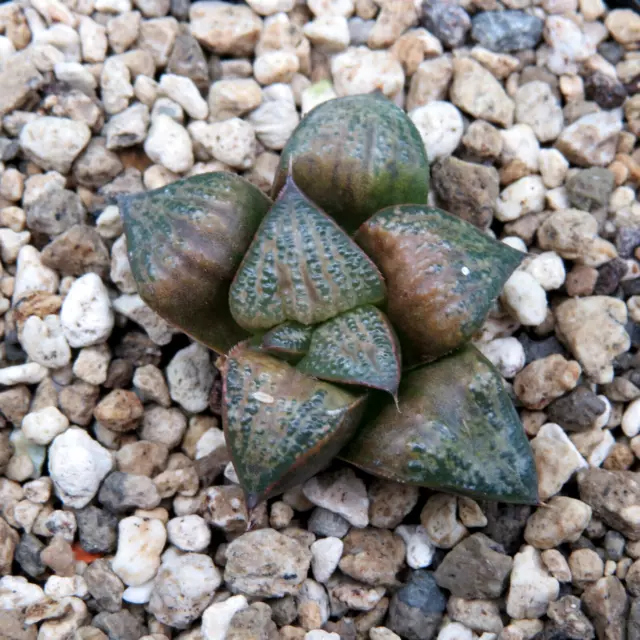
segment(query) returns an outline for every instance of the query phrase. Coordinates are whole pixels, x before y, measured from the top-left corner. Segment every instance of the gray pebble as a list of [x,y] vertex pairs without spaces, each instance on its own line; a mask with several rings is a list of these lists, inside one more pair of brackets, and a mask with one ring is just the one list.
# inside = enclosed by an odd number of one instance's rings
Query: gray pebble
[[313,510],[308,522],[308,530],[316,534],[321,536],[341,538],[346,535],[350,527],[349,522],[341,516],[321,507],[318,507]]
[[484,12],[475,15],[472,21],[472,30],[471,35],[473,40],[485,48],[498,52],[508,52],[534,48],[542,38],[543,22],[540,18],[515,10]]
[[585,386],[579,386],[567,395],[551,403],[546,409],[548,420],[558,424],[567,431],[580,432],[589,430],[598,416],[602,415],[606,408],[604,401],[598,397],[591,389]]
[[592,211],[607,206],[610,197],[615,185],[615,179],[613,173],[605,168],[595,167],[579,171],[567,181],[565,185],[570,203],[575,207],[584,211]]
[[98,607],[101,611],[116,612],[122,608],[122,596],[125,589],[125,586],[115,573],[111,571],[108,560],[103,559],[98,559],[89,564],[83,575],[86,582],[90,594],[95,600]]
[[102,612],[93,618],[92,624],[107,634],[110,640],[138,640],[147,634],[147,630],[137,618],[127,609],[123,609],[115,613]]
[[113,513],[120,513],[134,508],[149,509],[155,508],[160,503],[161,499],[155,484],[148,476],[130,474],[116,471],[105,478],[98,495],[99,502]]
[[14,557],[17,562],[25,573],[33,578],[37,578],[45,572],[46,568],[40,557],[41,552],[44,550],[45,546],[38,538],[31,534],[25,533],[21,538],[16,548]]
[[109,553],[115,550],[116,544],[118,519],[110,513],[94,506],[88,506],[75,512],[78,526],[80,546],[87,552],[92,553]]
[[78,195],[72,191],[64,189],[59,189],[52,192],[45,193],[30,206],[27,211],[27,225],[31,230],[51,236],[59,235],[76,224],[84,224],[86,217],[86,211]]
[[436,0],[426,0],[422,6],[423,10],[422,21],[423,26],[438,38],[446,47],[451,48],[457,47],[464,43],[467,33],[471,26],[471,21],[466,11],[455,3],[443,2]]

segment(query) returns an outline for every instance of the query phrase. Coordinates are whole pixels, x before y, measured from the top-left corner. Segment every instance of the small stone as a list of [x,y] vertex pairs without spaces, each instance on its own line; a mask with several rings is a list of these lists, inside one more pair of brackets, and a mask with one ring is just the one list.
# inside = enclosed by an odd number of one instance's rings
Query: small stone
[[83,429],[72,427],[56,437],[53,441],[49,450],[49,472],[54,484],[57,495],[67,507],[81,508],[87,505],[97,493],[100,483],[113,467],[113,461],[110,453],[88,435]]
[[342,516],[354,526],[362,528],[367,526],[369,522],[368,514],[369,502],[364,484],[349,467],[338,471],[323,473],[308,480],[303,486],[304,495],[312,502],[317,505]]
[[533,547],[525,546],[522,551],[516,554],[514,558],[509,590],[506,605],[508,615],[515,619],[528,618],[540,618],[546,613],[549,603],[557,599],[559,592],[559,583],[555,578],[549,575],[542,562],[539,551]]
[[567,180],[565,185],[571,205],[583,211],[592,211],[607,206],[614,187],[614,176],[609,170],[600,168],[591,168],[577,172]]
[[114,551],[116,546],[117,527],[118,519],[110,513],[94,506],[88,506],[75,512],[78,526],[79,538],[80,545],[85,552],[92,553],[110,553]]
[[328,53],[337,53],[343,51],[349,46],[350,40],[349,26],[346,18],[339,16],[322,16],[306,24],[304,28],[304,33],[314,47],[321,51]]
[[139,103],[135,104],[112,116],[109,120],[104,129],[106,140],[106,148],[110,150],[132,147],[141,143],[145,140],[150,120],[149,109],[146,105]]
[[208,90],[209,86],[209,74],[207,61],[201,48],[197,40],[190,33],[180,33],[176,38],[167,65],[167,72],[188,78],[201,90]]
[[160,77],[160,89],[165,95],[179,104],[185,109],[189,116],[197,120],[201,120],[206,119],[209,113],[207,102],[202,98],[198,89],[194,83],[190,78],[180,75],[165,73]]
[[564,182],[565,177],[569,167],[569,163],[557,149],[541,149],[538,156],[539,170],[545,186],[549,189],[553,189],[561,186]]
[[22,149],[31,160],[46,170],[53,170],[65,174],[69,172],[73,162],[90,140],[91,134],[88,126],[84,123],[68,119],[45,116],[28,123],[23,127],[20,133],[20,144]]
[[106,148],[106,140],[103,138],[93,138],[82,153],[78,157],[73,166],[72,172],[74,177],[79,184],[86,187],[98,188],[108,183],[122,171],[123,167],[122,163],[116,154]]
[[165,468],[168,455],[168,448],[163,444],[155,442],[150,442],[145,439],[122,446],[116,453],[116,459],[118,470],[127,473],[133,473],[143,475],[150,477],[156,475]]
[[154,482],[147,476],[124,473],[116,471],[107,476],[103,482],[98,495],[98,501],[111,512],[116,513],[124,512],[134,508],[152,509],[159,505],[161,498]]
[[155,162],[176,173],[182,173],[188,171],[193,166],[194,160],[191,140],[186,129],[167,115],[159,114],[152,121],[151,127],[144,144],[145,153]]
[[550,421],[558,424],[568,431],[580,432],[589,430],[593,426],[596,419],[604,413],[606,408],[605,402],[588,387],[580,386],[566,396],[551,403],[545,410]]
[[559,338],[568,346],[575,358],[576,357],[591,380],[600,384],[605,384],[613,380],[613,359],[630,348],[630,339],[624,328],[627,320],[627,309],[622,301],[606,296],[592,296],[584,298],[574,298],[561,303],[556,310],[556,331]]
[[78,195],[71,191],[63,189],[56,189],[50,192],[46,191],[27,208],[27,225],[32,230],[52,236],[60,234],[77,224],[84,224],[86,217],[86,212]]
[[482,229],[488,227],[492,222],[496,203],[499,193],[499,175],[495,168],[467,162],[451,157],[445,157],[434,164],[431,171],[434,190],[448,212],[452,213]]
[[303,628],[308,630],[319,629],[327,623],[330,614],[329,599],[324,587],[320,584],[310,579],[306,579],[303,583],[299,592],[296,596],[297,606],[298,622]]
[[369,507],[369,519],[371,526],[390,529],[400,524],[406,515],[412,511],[418,500],[419,492],[417,487],[379,479],[374,479],[369,489],[368,494],[370,502]]
[[517,375],[514,381],[514,391],[526,408],[533,410],[542,410],[553,400],[563,395],[575,387],[581,374],[581,369],[578,363],[574,361],[567,361],[562,355],[554,354],[531,363]]
[[350,527],[350,523],[344,518],[338,514],[318,506],[313,511],[307,525],[309,531],[322,536],[331,536],[339,538],[344,538]]
[[616,151],[618,135],[622,129],[622,114],[620,109],[609,111],[603,111],[582,116],[563,130],[556,142],[556,146],[570,162],[580,166],[606,166],[613,161]]
[[557,425],[550,422],[541,427],[537,435],[531,442],[538,473],[538,486],[540,499],[545,500],[558,493],[564,485],[577,470],[588,466],[587,463],[562,429]]
[[127,586],[140,586],[155,576],[160,564],[160,556],[166,541],[166,532],[164,524],[156,519],[147,519],[136,516],[131,516],[120,520],[118,530],[118,546],[116,554],[112,561],[112,569],[122,580]]
[[231,621],[236,613],[248,607],[248,603],[245,597],[241,595],[235,595],[223,601],[211,604],[204,612],[202,616],[202,634],[205,640],[222,640],[226,638]]
[[[172,17],[162,17],[143,21],[140,23],[140,33],[138,39],[138,45],[141,50],[150,54],[153,62],[156,67],[163,67],[167,65],[170,54],[179,31],[179,23]],[[153,71],[144,75],[154,76]]]
[[613,109],[622,106],[627,97],[627,92],[624,86],[614,78],[605,73],[597,71],[586,77],[585,82],[585,95],[588,100],[592,100],[603,109]]
[[563,632],[570,637],[592,640],[595,634],[592,624],[581,610],[581,605],[580,601],[577,597],[570,595],[566,595],[555,602],[551,602],[546,613],[553,624],[552,629]]
[[225,79],[214,82],[211,86],[208,97],[210,116],[211,121],[223,121],[230,118],[239,117],[258,108],[262,101],[262,95],[260,87],[253,78],[239,78],[237,79]]
[[505,554],[502,547],[483,534],[476,533],[456,545],[439,566],[434,575],[439,586],[449,590],[455,596],[471,599],[497,598],[501,595],[506,587],[507,579],[511,570],[512,562],[511,558]]
[[337,568],[344,548],[344,543],[338,538],[330,537],[315,541],[310,548],[312,556],[312,563],[311,563],[313,574],[316,580],[321,583],[327,583]]
[[334,56],[331,61],[331,72],[337,96],[344,96],[368,93],[379,90],[388,97],[392,97],[402,90],[405,79],[404,72],[400,63],[389,51],[381,50],[375,51],[362,47],[351,47],[344,52]]
[[[145,330],[149,337],[155,344],[162,345],[168,344],[171,340],[176,329],[170,325],[150,308],[140,297],[137,293],[132,295],[123,295],[117,298],[113,302],[113,306],[114,310],[138,324]],[[112,269],[112,280],[115,275]],[[114,243],[115,248],[118,243]]]
[[625,471],[611,471],[595,468],[591,468],[578,475],[578,483],[580,494],[580,498],[592,508],[595,515],[603,520],[610,526],[632,540],[640,540],[640,519],[637,506],[639,502],[640,492],[640,483],[637,482],[633,473]]
[[221,529],[228,533],[239,533],[246,530],[248,515],[244,495],[240,487],[236,485],[208,487],[205,491],[202,503],[202,515],[210,526]]
[[164,554],[162,564],[155,578],[154,586],[148,606],[149,610],[161,623],[181,629],[186,628],[201,615],[209,604],[216,590],[222,582],[222,577],[209,556],[196,553],[181,554],[170,549]]
[[515,96],[516,110],[515,114],[516,122],[527,124],[531,126],[539,142],[548,142],[556,139],[562,130],[564,122],[563,111],[558,101],[547,82],[535,81],[523,85],[518,89]]
[[438,587],[432,573],[422,570],[418,570],[411,573],[408,583],[395,593],[391,600],[387,622],[388,628],[407,640],[431,640],[439,626],[446,606],[446,598]]
[[155,402],[166,408],[170,406],[171,402],[167,384],[161,370],[153,365],[146,365],[136,369],[133,379],[133,384],[136,392],[143,402]]
[[47,445],[58,435],[64,432],[69,426],[69,420],[55,407],[46,407],[38,411],[27,414],[24,418],[22,424],[22,430],[25,436],[37,444],[43,445]]
[[92,623],[94,628],[98,628],[104,631],[109,638],[118,638],[122,640],[134,640],[138,639],[142,640],[145,632],[145,628],[137,617],[132,614],[127,608],[114,613],[102,612],[93,618]]
[[640,19],[637,13],[630,9],[615,9],[608,14],[604,24],[611,33],[617,42],[624,45],[632,45],[640,40]]
[[514,220],[524,215],[532,213],[538,213],[544,209],[546,190],[541,178],[537,176],[525,176],[514,182],[501,192],[498,200],[496,204],[496,218],[502,222],[506,222]]
[[32,314],[24,323],[20,340],[21,345],[31,360],[49,369],[57,369],[65,366],[71,361],[71,351],[62,330],[59,317],[55,315],[47,315],[44,320]]
[[591,518],[591,509],[585,502],[562,496],[555,496],[549,501],[546,507],[540,507],[528,520],[524,535],[527,542],[538,549],[550,549],[566,542],[573,542],[577,541],[588,524]]
[[167,524],[168,541],[183,551],[190,551],[201,552],[208,548],[211,538],[211,532],[205,520],[199,516],[194,514],[171,519]]
[[120,389],[116,389],[103,398],[94,409],[94,416],[96,420],[106,427],[119,433],[130,431],[136,428],[141,421],[144,411],[143,406],[138,398],[133,392]]
[[458,521],[456,513],[457,509],[457,504],[455,496],[446,494],[435,494],[429,498],[420,515],[420,521],[430,539],[438,548],[449,549],[453,547],[468,534],[467,529]]
[[173,401],[179,403],[187,412],[198,413],[205,410],[209,403],[209,396],[213,383],[213,373],[208,350],[196,342],[191,345],[177,352],[167,367],[166,374],[170,394]]
[[433,101],[426,105],[414,109],[409,115],[419,132],[424,143],[429,161],[433,162],[451,155],[459,145],[464,130],[462,116],[458,109],[450,103],[441,101]]
[[281,597],[298,591],[302,583],[306,579],[311,560],[311,553],[297,541],[271,529],[263,529],[246,533],[232,541],[227,550],[227,563],[225,569],[225,581],[232,591],[261,597]]
[[268,149],[277,150],[283,149],[293,131],[299,122],[299,116],[294,104],[288,100],[273,100],[264,102],[248,116],[248,121],[253,128],[258,141]]
[[523,270],[518,270],[511,275],[505,284],[502,294],[502,300],[510,314],[519,322],[526,326],[537,326],[543,323],[547,315],[547,300],[545,290],[531,274]]
[[505,11],[487,11],[479,13],[472,19],[472,39],[487,49],[500,52],[519,51],[527,49],[534,49],[542,37],[543,21],[539,18],[521,11],[513,10]]
[[401,525],[395,529],[395,533],[405,542],[406,548],[406,561],[409,567],[416,569],[425,568],[431,565],[435,552],[435,548],[424,527],[413,525]]
[[[447,603],[447,612],[453,620],[477,632],[501,633],[503,625],[500,615],[500,611],[497,602],[490,600],[467,600],[458,597],[452,596]],[[461,637],[456,634],[456,637]]]
[[84,347],[104,342],[110,336],[114,323],[114,318],[107,290],[99,276],[91,272],[74,281],[63,303],[60,315],[61,324],[69,345],[73,347]]
[[344,540],[344,549],[339,566],[342,572],[355,579],[373,586],[379,586],[392,585],[396,583],[396,574],[403,565],[405,553],[405,546],[402,539],[388,531],[370,528],[360,530],[354,529],[348,533]]
[[93,409],[98,400],[99,394],[99,388],[83,381],[77,381],[67,386],[62,388],[59,394],[59,405],[61,410],[72,423],[85,426],[91,422],[93,415]]
[[460,6],[456,4],[437,0],[428,0],[422,3],[422,24],[441,41],[445,46],[452,49],[458,47],[464,43],[467,33],[471,27],[471,21],[467,12]]
[[369,630],[369,636],[371,640],[401,640],[399,636],[390,630],[385,627],[375,627]]
[[599,579],[585,588],[582,598],[582,603],[586,613],[593,623],[598,638],[624,638],[625,617],[628,606],[628,597],[619,579],[613,576],[607,576]]
[[118,612],[122,607],[122,596],[125,588],[122,582],[114,572],[110,569],[108,560],[100,558],[90,564],[85,571],[83,575],[86,581],[89,593],[95,600],[100,610],[111,612]]
[[203,1],[192,4],[189,13],[191,33],[198,41],[208,49],[219,55],[228,55],[236,57],[240,57],[252,54],[262,28],[262,21],[249,7],[214,1]]
[[253,128],[249,123],[239,118],[231,118],[225,121],[208,124],[201,122],[192,123],[188,128],[195,141],[217,160],[237,169],[250,169],[255,162],[255,136]]
[[568,561],[572,576],[572,582],[576,585],[583,586],[587,582],[593,582],[602,577],[604,570],[604,563],[597,553],[591,549],[585,548],[573,551],[570,556]]
[[469,126],[462,139],[462,143],[469,153],[480,158],[494,159],[500,156],[503,145],[503,140],[499,131],[492,125],[482,120],[475,120]]
[[451,59],[447,56],[440,56],[433,59],[429,59],[421,62],[412,77],[406,104],[406,108],[408,112],[434,101],[442,101],[446,99],[453,74],[453,65]]
[[290,82],[294,74],[298,72],[300,63],[298,58],[294,51],[267,51],[255,59],[254,66],[254,75],[257,81],[263,85],[270,85],[276,83],[286,83]]

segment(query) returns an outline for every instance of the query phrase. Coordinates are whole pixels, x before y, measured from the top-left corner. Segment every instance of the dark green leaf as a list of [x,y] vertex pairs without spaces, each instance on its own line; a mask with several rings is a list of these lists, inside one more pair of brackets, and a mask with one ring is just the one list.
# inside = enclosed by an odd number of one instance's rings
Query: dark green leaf
[[400,338],[405,364],[416,364],[432,360],[461,346],[481,327],[492,305],[500,293],[505,282],[524,257],[523,253],[491,238],[468,223],[439,209],[412,205],[385,208],[363,224],[356,234],[356,240],[373,259],[384,275],[388,288],[387,313]]
[[225,352],[248,334],[232,320],[228,306],[229,285],[255,232],[271,203],[262,192],[245,180],[232,173],[212,173],[181,180],[160,189],[119,198],[119,204],[125,227],[130,264],[141,296],[153,310],[180,329],[218,352]]
[[501,377],[489,362],[474,348],[469,346],[436,362],[404,374],[399,393],[399,411],[393,402],[388,401],[371,423],[362,426],[341,455],[347,461],[375,475],[393,480],[480,498],[509,502],[533,504],[538,503],[536,470],[530,446],[516,411],[502,384]]
[[395,397],[400,380],[401,369],[399,347],[393,330],[386,316],[377,308],[367,305],[342,314],[319,326],[313,333],[308,353],[297,365],[298,370],[321,379],[346,384],[354,384],[386,391]]
[[265,499],[303,482],[323,468],[339,451],[352,435],[360,419],[365,401],[365,395],[357,396],[327,383],[318,381],[298,371],[292,366],[266,354],[252,351],[241,345],[232,350],[222,365],[223,387],[223,423],[227,442],[239,480],[247,496],[247,502],[250,508]]
[[251,331],[268,329],[289,320],[308,325],[322,322],[340,313],[364,304],[375,304],[384,301],[385,289],[383,279],[374,264],[335,222],[309,201],[290,178],[261,225],[237,273],[230,290],[230,310],[237,323]]
[[261,345],[263,350],[276,356],[288,360],[296,360],[305,355],[309,348],[313,331],[313,327],[308,327],[295,322],[286,322],[268,331],[262,336]]
[[274,199],[284,186],[292,161],[295,181],[309,198],[324,210],[349,232],[355,231],[361,223],[378,210],[391,205],[405,203],[426,204],[429,185],[429,169],[424,146],[418,131],[404,112],[383,96],[375,94],[339,98],[323,103],[314,109],[301,121],[283,150],[272,193]]

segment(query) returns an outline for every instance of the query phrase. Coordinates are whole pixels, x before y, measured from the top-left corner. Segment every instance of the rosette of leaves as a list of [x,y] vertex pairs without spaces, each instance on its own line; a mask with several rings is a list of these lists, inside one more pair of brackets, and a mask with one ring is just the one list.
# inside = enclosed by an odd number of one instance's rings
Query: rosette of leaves
[[531,451],[517,413],[495,368],[470,344],[508,278],[524,256],[466,222],[428,204],[429,167],[420,135],[403,111],[378,94],[335,99],[318,106],[302,120],[283,151],[270,198],[241,177],[230,173],[214,173],[188,178],[153,191],[120,199],[131,266],[141,297],[162,317],[221,355],[218,362],[222,377],[222,419],[228,447],[249,507],[308,479],[337,457],[380,477],[475,497],[537,504],[537,479]]

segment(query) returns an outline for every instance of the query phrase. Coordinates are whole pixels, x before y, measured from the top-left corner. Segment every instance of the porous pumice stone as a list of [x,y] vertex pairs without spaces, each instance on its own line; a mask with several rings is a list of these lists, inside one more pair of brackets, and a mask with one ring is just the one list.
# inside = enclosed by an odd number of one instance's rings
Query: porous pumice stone
[[[0,4],[0,636],[15,639],[242,640],[253,638],[292,640],[527,640],[537,637],[640,640],[640,199],[640,14],[631,5],[599,0],[505,0],[504,4],[442,0],[195,0],[9,0]],[[221,356],[248,336],[222,312],[238,265],[291,172],[298,187],[326,213],[338,202],[346,244],[366,248],[385,282],[425,281],[430,269],[452,275],[445,297],[479,275],[450,260],[435,260],[416,245],[406,254],[394,235],[393,260],[372,241],[377,232],[360,226],[384,206],[420,207],[453,215],[480,235],[482,247],[497,240],[504,259],[488,271],[505,271],[505,287],[477,302],[489,315],[477,326],[436,316],[403,325],[394,296],[384,296],[393,327],[425,337],[423,352],[449,356],[460,333],[505,390],[491,410],[513,401],[519,444],[532,450],[532,468],[518,469],[486,449],[487,438],[475,440],[474,459],[483,461],[465,495],[398,482],[405,476],[374,478],[375,460],[401,460],[391,440],[369,460],[372,443],[339,459],[306,459],[318,469],[248,509],[242,483],[255,467],[257,445],[243,465],[226,447]],[[127,236],[127,215],[149,223],[174,181],[221,171],[234,205],[216,205],[216,224],[204,230],[196,222],[215,192],[206,176],[180,196],[182,224],[172,243]],[[538,482],[526,504],[495,502],[473,492],[490,473],[533,478]],[[373,118],[375,133],[358,137],[360,112],[346,112],[323,128],[323,106],[337,96],[361,105],[372,92],[387,106]],[[390,395],[382,415],[408,434],[427,426]],[[475,369],[450,367],[454,375],[441,397],[415,400],[422,407],[444,406]],[[476,427],[441,420],[439,447],[455,450],[446,433],[465,439]],[[203,255],[228,269],[218,281],[197,270]],[[404,373],[428,390],[438,363]],[[417,353],[403,346],[384,362],[408,365]],[[316,178],[324,148],[331,148],[329,180]],[[250,409],[268,410],[282,400],[259,394]],[[385,141],[380,157],[365,161],[373,140]],[[414,473],[426,474],[426,454],[415,452]],[[244,221],[237,233],[225,236],[229,219]],[[138,286],[139,273],[152,273],[154,286]],[[300,244],[291,260],[314,253]],[[403,146],[398,126],[417,146]],[[297,153],[287,143],[298,130]],[[387,200],[403,184],[401,201]],[[370,433],[381,427],[372,411]],[[267,337],[271,349],[281,333]]]

